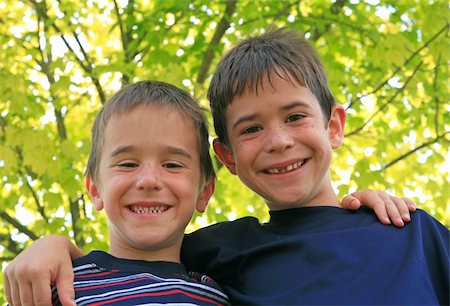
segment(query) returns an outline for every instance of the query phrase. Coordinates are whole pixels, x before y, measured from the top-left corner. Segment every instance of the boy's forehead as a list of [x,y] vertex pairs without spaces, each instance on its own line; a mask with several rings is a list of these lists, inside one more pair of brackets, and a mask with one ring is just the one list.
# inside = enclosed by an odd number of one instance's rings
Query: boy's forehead
[[[106,137],[111,132],[116,133],[117,131],[124,131],[128,129],[132,126],[139,126],[144,129],[150,126],[157,128],[165,129],[169,128],[173,131],[178,131],[173,133],[174,136],[181,134],[186,136],[190,134],[194,135],[196,138],[196,131],[194,128],[194,123],[192,118],[182,110],[170,105],[148,104],[140,104],[129,108],[118,110],[112,113],[106,122],[104,132]],[[109,131],[113,128],[115,131]]]
[[245,95],[249,96],[250,95],[259,96],[263,90],[264,91],[267,92],[271,90],[273,91],[277,91],[279,86],[279,82],[288,82],[291,86],[298,87],[305,87],[304,82],[298,80],[285,70],[281,68],[278,68],[271,71],[265,72],[258,75],[253,78],[248,80],[241,85],[236,84],[233,97],[229,104],[233,103],[233,101]]
[[[117,121],[119,119],[126,120],[133,117],[136,118],[140,114],[144,113],[151,114],[158,114],[160,119],[163,120],[169,118],[170,115],[175,116],[181,117],[183,122],[192,122],[192,120],[186,113],[172,105],[168,105],[157,103],[141,103],[129,107],[123,108],[117,108],[112,111],[109,117],[106,122],[106,125],[113,121]],[[143,123],[147,122],[146,119],[139,116]]]
[[286,87],[291,87],[307,89],[310,93],[311,92],[309,88],[305,86],[290,75],[289,73],[281,71],[273,71],[275,72],[268,73],[264,75],[259,79],[248,83],[241,93],[236,93],[228,104],[227,108],[236,101],[240,100],[244,97],[249,97],[260,98],[264,96],[269,96],[273,94],[277,93],[281,91]]

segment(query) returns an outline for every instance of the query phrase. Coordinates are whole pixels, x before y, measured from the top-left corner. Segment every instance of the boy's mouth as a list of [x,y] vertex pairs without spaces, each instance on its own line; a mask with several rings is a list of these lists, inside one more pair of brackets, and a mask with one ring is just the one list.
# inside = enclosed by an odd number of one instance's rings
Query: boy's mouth
[[142,206],[130,205],[129,208],[132,212],[139,214],[147,214],[151,213],[154,214],[158,214],[166,211],[170,208],[167,206],[150,206],[152,207],[146,206]]
[[305,164],[306,160],[302,160],[289,165],[285,167],[280,168],[276,168],[268,169],[263,172],[265,172],[269,174],[280,174],[289,172],[299,168],[300,167],[304,164]]

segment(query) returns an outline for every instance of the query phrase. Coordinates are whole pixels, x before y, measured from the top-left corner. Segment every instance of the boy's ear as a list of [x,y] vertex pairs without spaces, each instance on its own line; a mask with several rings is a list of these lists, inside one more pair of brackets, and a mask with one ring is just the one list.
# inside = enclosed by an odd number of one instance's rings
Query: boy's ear
[[97,211],[101,211],[104,207],[103,202],[101,195],[97,186],[93,180],[90,176],[86,176],[85,185],[86,183],[86,188],[94,203],[94,205]]
[[339,148],[343,141],[346,116],[345,110],[342,105],[336,104],[332,109],[330,119],[328,125],[328,129],[329,139],[332,149],[336,149]]
[[220,142],[218,138],[215,138],[213,142],[213,147],[216,154],[221,161],[228,169],[233,175],[237,174],[236,170],[234,157],[232,151],[225,146],[225,145]]
[[197,201],[196,208],[200,213],[203,213],[206,209],[209,200],[214,192],[215,186],[215,179],[211,178],[205,185],[201,191],[199,197]]

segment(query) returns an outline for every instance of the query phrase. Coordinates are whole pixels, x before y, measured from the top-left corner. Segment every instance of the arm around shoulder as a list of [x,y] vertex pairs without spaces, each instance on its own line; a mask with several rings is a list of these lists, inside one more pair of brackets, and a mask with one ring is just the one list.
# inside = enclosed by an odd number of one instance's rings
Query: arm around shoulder
[[403,227],[405,223],[411,221],[410,212],[416,211],[416,206],[414,202],[407,198],[399,198],[382,191],[373,190],[369,190],[357,191],[345,197],[342,201],[342,206],[347,209],[355,210],[360,208],[361,205],[371,208],[377,216],[381,223],[386,224],[393,224],[398,227]]
[[57,287],[60,300],[63,305],[73,305],[74,294],[73,285],[73,279],[72,260],[82,256],[83,252],[79,249],[67,237],[56,235],[42,238],[36,241],[21,253],[8,265],[4,271],[4,287],[6,300],[11,305],[38,305],[51,305],[51,285],[56,285]]

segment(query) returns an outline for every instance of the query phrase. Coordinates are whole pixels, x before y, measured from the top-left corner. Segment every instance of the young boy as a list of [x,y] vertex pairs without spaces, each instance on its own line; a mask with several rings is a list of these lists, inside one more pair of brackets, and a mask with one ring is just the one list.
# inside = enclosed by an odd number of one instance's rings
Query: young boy
[[[218,285],[206,276],[196,273],[188,273],[180,261],[180,251],[185,229],[195,210],[203,212],[214,189],[214,171],[209,153],[208,130],[202,110],[188,93],[174,86],[162,82],[144,81],[127,86],[116,93],[101,110],[95,121],[92,131],[92,144],[86,172],[86,186],[97,210],[105,209],[109,224],[110,252],[94,251],[74,261],[76,303],[80,305],[119,304],[133,305],[155,303],[165,303],[199,305],[221,305],[228,304],[227,298]],[[53,296],[53,304],[59,304],[58,296]]]
[[192,269],[207,272],[223,286],[234,304],[304,305],[321,304],[348,305],[352,304],[449,305],[449,230],[421,209],[413,215],[412,221],[401,230],[381,225],[367,209],[352,211],[342,209],[340,202],[332,188],[329,171],[333,148],[337,149],[342,143],[346,116],[343,107],[336,104],[329,90],[322,64],[311,45],[295,33],[281,29],[241,42],[222,59],[212,79],[208,93],[218,138],[214,143],[215,152],[231,173],[236,174],[244,184],[264,198],[270,210],[270,222],[263,224],[250,217],[231,222],[213,225],[185,237],[182,252],[182,262]]
[[[279,299],[274,298],[270,289],[252,291],[252,286],[263,282],[267,276],[260,273],[255,274],[256,278],[252,278],[251,269],[265,269],[272,274],[277,272],[278,265],[287,262],[292,263],[292,259],[308,255],[301,246],[291,245],[285,249],[277,247],[276,242],[270,252],[270,257],[276,258],[279,263],[259,261],[259,257],[264,254],[256,254],[250,261],[246,261],[246,244],[250,242],[256,243],[278,238],[268,231],[266,238],[262,237],[257,232],[254,238],[247,232],[245,228],[239,227],[239,231],[235,231],[236,225],[249,223],[258,227],[263,231],[271,227],[267,225],[260,225],[255,218],[244,218],[233,222],[207,228],[197,233],[189,235],[184,244],[185,258],[190,264],[197,265],[206,270],[210,268],[224,283],[232,294],[233,302],[239,304],[245,303],[274,304],[300,303],[301,293],[296,287],[303,282],[302,276],[296,274],[294,282],[290,277],[283,281],[285,270],[280,270],[281,278],[274,274],[275,278],[274,283],[280,284],[275,286]],[[326,178],[319,178],[318,173],[328,176],[327,171],[330,155],[328,150],[323,149],[323,154],[318,154],[317,158],[312,159],[312,150],[303,152],[301,157],[294,155],[287,159],[281,155],[285,150],[278,152],[281,163],[271,157],[267,160],[259,160],[255,164],[255,156],[258,152],[252,149],[265,150],[260,146],[250,147],[244,142],[228,142],[229,137],[226,126],[221,128],[218,118],[229,118],[229,111],[236,101],[243,97],[244,89],[237,95],[230,93],[228,102],[234,101],[229,105],[215,102],[214,93],[215,87],[219,87],[223,77],[227,77],[227,71],[221,72],[226,64],[222,64],[215,76],[210,89],[210,94],[215,120],[215,126],[220,140],[215,142],[215,149],[219,156],[229,168],[231,172],[240,176],[243,182],[263,196],[272,210],[281,210],[288,208],[302,206],[310,199],[318,200],[311,194],[302,201],[297,202],[299,195],[303,195],[307,188],[303,188],[303,184],[309,183],[309,178],[305,178],[301,181],[288,181],[289,176],[299,175],[296,169],[308,165],[319,165],[319,158],[325,158],[323,167],[317,167],[318,172],[309,171],[314,184],[319,187],[327,186]],[[78,257],[81,253],[68,240],[61,237],[49,237],[34,244],[9,266],[5,272],[5,288],[7,293],[18,296],[20,291],[22,299],[46,301],[43,293],[49,282],[56,282],[61,291],[70,292],[71,275],[64,262],[69,262],[66,248],[70,249],[73,257]],[[264,90],[272,87],[261,87],[264,76],[269,75],[269,71],[256,72],[261,74],[256,77],[257,83],[251,83],[248,89],[249,95],[255,89]],[[258,124],[244,129],[238,134],[251,139],[264,128]],[[267,144],[272,143],[274,146],[290,134],[283,134],[290,131],[281,129],[281,124],[278,134],[264,140]],[[251,167],[257,167],[259,174],[269,177],[275,176],[289,184],[279,184],[268,180],[262,181],[257,174],[250,171]],[[231,124],[233,130],[249,120],[255,119],[253,114],[247,114]],[[41,250],[53,250],[33,260],[35,265],[27,266],[29,262],[28,254],[37,254]],[[284,119],[289,123],[298,121],[305,115],[296,113]],[[317,131],[312,129],[307,132],[319,134],[318,143],[326,142],[320,133],[324,127]],[[327,192],[334,195],[332,203],[327,201],[323,205],[340,205],[331,189]],[[237,88],[241,83],[243,75],[239,75],[232,83]],[[384,203],[371,202],[373,207],[384,208]],[[55,247],[59,241],[68,248]],[[319,281],[323,276],[321,270],[316,276]],[[31,289],[26,286],[31,283],[35,289],[31,294]],[[211,243],[211,247],[202,245],[203,241]],[[201,250],[207,247],[206,253],[198,252],[197,247]],[[257,67],[262,58],[257,58],[255,63]],[[252,251],[257,252],[259,246],[255,245]],[[329,252],[325,249],[321,256],[325,256]],[[242,65],[247,66],[246,60],[242,59]],[[392,216],[399,212],[390,210]],[[231,111],[239,113],[239,107]],[[227,228],[234,234],[229,236]],[[313,264],[307,271],[315,269]],[[238,45],[235,50],[239,50],[242,45]],[[48,261],[50,256],[56,260]],[[254,101],[260,107],[262,103]],[[278,212],[271,212],[272,217]],[[208,239],[209,231],[213,234]],[[312,133],[308,139],[314,138]],[[47,267],[39,270],[39,266]],[[196,261],[196,255],[201,263]],[[222,63],[226,63],[227,56]],[[314,244],[321,244],[317,240]],[[311,264],[310,260],[304,264]],[[292,103],[296,102],[301,103],[295,99]],[[271,150],[276,153],[275,147]],[[266,249],[266,244],[261,246]],[[296,48],[296,42],[292,46]],[[238,267],[233,263],[239,263]],[[254,78],[249,81],[254,82]],[[281,256],[277,256],[278,251]]]

